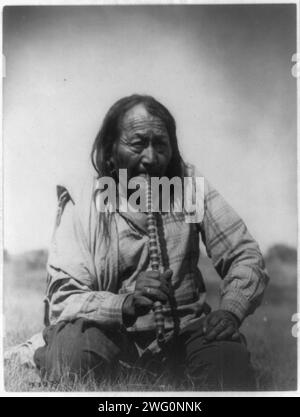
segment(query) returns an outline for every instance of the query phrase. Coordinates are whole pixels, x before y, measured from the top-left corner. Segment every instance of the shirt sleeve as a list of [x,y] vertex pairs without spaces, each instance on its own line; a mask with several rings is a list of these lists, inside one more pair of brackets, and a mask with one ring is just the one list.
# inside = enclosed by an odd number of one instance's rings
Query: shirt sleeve
[[93,258],[89,250],[75,205],[69,197],[60,199],[55,228],[51,244],[47,266],[48,278],[48,282],[46,300],[48,304],[48,322],[54,324],[59,321],[66,320],[72,320],[78,318],[85,318],[96,322],[108,328],[123,326],[122,311],[123,304],[128,294],[117,294],[118,290],[116,287],[116,293],[99,289]]
[[248,231],[244,222],[217,191],[205,180],[204,213],[203,220],[200,225],[200,229],[203,241],[206,247],[208,256],[212,258],[213,264],[216,270],[223,280],[223,284],[221,290],[221,295],[220,308],[231,312],[236,315],[240,322],[248,315],[254,312],[261,303],[264,291],[269,279],[265,270],[264,261],[258,245]]

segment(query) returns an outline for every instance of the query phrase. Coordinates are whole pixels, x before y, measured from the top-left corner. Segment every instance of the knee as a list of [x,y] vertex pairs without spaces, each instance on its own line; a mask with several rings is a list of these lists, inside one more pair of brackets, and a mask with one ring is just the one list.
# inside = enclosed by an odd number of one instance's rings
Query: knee
[[219,341],[207,345],[198,350],[197,355],[194,355],[193,362],[191,366],[192,373],[195,378],[207,384],[207,389],[228,390],[255,390],[254,374],[250,361],[250,355],[245,346],[241,343],[228,341]]
[[227,341],[228,342],[219,342],[218,351],[219,349],[218,375],[221,376],[223,384],[223,388],[229,390],[255,390],[255,384],[254,372],[250,360],[250,354],[244,344],[240,343]]
[[242,369],[248,366],[250,362],[250,355],[245,345],[241,343],[229,341],[221,341],[216,343],[217,349],[217,354],[221,360],[219,361],[224,368],[225,363],[230,364],[230,368],[236,368],[238,367]]
[[37,352],[35,360],[45,378],[49,381],[55,382],[60,381],[62,377],[81,378],[92,375],[98,378],[103,377],[108,366],[112,361],[117,352],[115,347],[100,329],[94,326],[79,320],[77,322],[71,323],[60,323],[49,329],[46,342],[46,346]]
[[245,345],[241,343],[227,341],[219,342],[218,347],[218,355],[219,357],[217,373],[220,379],[222,388],[226,390],[255,390],[255,385],[254,372],[250,362],[250,355]]
[[91,375],[99,377],[104,374],[104,368],[107,366],[108,362],[97,350],[91,347],[90,343],[87,343],[87,340],[82,339],[78,339],[71,348],[66,349],[66,346],[61,345],[61,351],[59,355],[59,360],[60,364],[61,374],[66,375],[69,377],[76,377],[83,378],[89,375]]

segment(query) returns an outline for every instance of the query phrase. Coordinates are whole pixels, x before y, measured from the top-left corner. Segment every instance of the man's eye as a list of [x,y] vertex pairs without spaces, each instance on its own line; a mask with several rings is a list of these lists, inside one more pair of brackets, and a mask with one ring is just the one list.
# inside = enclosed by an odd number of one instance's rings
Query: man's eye
[[131,142],[131,146],[134,150],[138,151],[142,151],[144,147],[144,144],[141,142],[133,142],[132,144]]
[[157,148],[155,149],[159,152],[163,152],[166,151],[167,147],[167,143],[163,142],[158,142],[160,143],[157,143],[155,147]]

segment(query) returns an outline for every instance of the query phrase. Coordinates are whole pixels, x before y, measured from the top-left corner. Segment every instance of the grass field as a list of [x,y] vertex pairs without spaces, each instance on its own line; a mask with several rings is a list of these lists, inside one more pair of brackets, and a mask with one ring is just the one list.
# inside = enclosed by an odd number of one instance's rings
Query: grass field
[[[288,391],[297,389],[297,339],[291,335],[292,324],[291,317],[297,310],[296,265],[292,263],[273,263],[268,266],[271,272],[271,282],[262,305],[253,316],[248,317],[241,328],[246,337],[254,366],[256,371],[257,389],[265,391]],[[42,318],[43,314],[43,306],[42,301],[45,285],[45,271],[42,267],[35,268],[24,266],[24,262],[20,261],[6,262],[4,266],[4,294],[5,332],[4,348],[9,347],[22,342],[43,328]],[[20,367],[15,361],[5,365],[5,390],[14,392],[27,391],[176,391],[190,391],[194,388],[188,381],[184,381],[181,386],[175,386],[163,375],[155,380],[142,370],[130,372],[123,370],[116,380],[107,379],[98,384],[91,377],[84,385],[78,381],[71,382],[67,377],[58,387],[42,386],[34,370]],[[219,281],[207,258],[203,258],[201,265],[202,272],[206,278],[208,295],[208,300],[213,307],[217,307]]]

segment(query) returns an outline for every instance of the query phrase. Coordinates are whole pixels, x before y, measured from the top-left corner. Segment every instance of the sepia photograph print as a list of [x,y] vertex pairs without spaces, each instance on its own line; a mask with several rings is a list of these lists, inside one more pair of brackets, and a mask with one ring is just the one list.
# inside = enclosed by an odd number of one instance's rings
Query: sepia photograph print
[[4,389],[6,393],[124,393],[194,394],[297,392],[297,77],[300,73],[297,58],[297,5],[292,3],[274,4],[239,4],[65,5],[6,5],[2,10],[3,44],[3,327],[3,351]]

